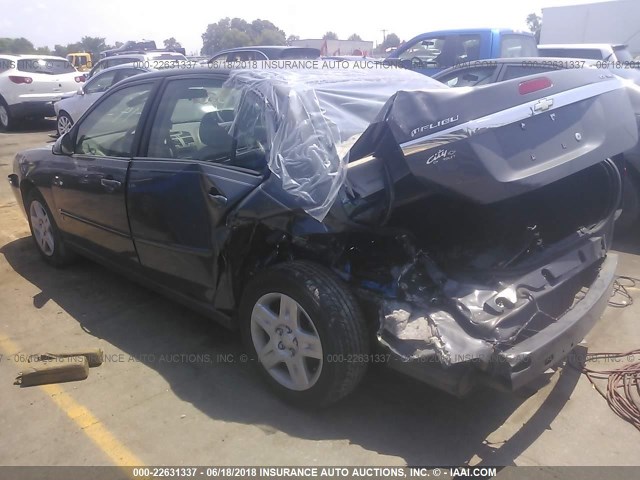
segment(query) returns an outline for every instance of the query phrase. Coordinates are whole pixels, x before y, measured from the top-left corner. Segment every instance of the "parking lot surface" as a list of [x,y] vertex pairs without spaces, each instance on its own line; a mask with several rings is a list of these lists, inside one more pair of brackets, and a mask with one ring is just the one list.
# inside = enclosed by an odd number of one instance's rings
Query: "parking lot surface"
[[[333,408],[320,411],[299,410],[282,403],[270,393],[244,359],[238,335],[88,260],[58,271],[42,262],[32,243],[24,213],[18,209],[7,182],[0,183],[0,386],[0,465],[428,465],[640,465],[638,431],[615,415],[582,374],[568,366],[554,371],[538,390],[510,394],[481,389],[460,400],[382,368],[373,368],[357,392]],[[29,354],[101,348],[106,355],[104,365],[93,369],[85,381],[26,388],[12,385]],[[640,347],[640,302],[625,308],[610,308],[586,340],[590,351],[624,352]],[[55,122],[45,121],[35,126],[0,136],[0,175],[6,179],[16,151],[49,143]],[[640,243],[637,231],[616,245],[620,274],[640,277]],[[640,298],[640,289],[630,288],[631,295]]]

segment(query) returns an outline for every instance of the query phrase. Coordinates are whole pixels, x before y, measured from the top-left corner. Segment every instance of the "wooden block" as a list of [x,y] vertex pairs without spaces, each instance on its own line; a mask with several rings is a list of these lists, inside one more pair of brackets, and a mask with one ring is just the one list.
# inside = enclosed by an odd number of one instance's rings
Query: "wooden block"
[[92,350],[80,350],[75,352],[57,353],[48,353],[42,354],[36,357],[35,361],[45,361],[73,357],[80,357],[82,356],[87,358],[88,364],[91,368],[99,366],[104,362],[104,352],[100,349],[94,349]]
[[59,358],[49,361],[36,363],[20,373],[15,383],[23,387],[72,381],[83,380],[88,377],[89,369],[89,363],[85,356],[71,357]]

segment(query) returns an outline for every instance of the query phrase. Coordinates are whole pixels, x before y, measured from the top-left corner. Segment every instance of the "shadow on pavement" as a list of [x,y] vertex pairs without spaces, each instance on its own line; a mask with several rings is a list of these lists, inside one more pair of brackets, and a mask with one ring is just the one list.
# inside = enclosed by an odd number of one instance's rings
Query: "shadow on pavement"
[[40,132],[50,132],[55,135],[56,131],[56,120],[52,118],[44,118],[42,119],[28,119],[18,122],[13,129],[5,133],[0,133],[0,139],[3,134],[37,133]]
[[[256,425],[267,433],[284,432],[288,435],[311,440],[345,439],[367,450],[403,458],[410,465],[463,465],[477,456],[483,465],[511,465],[550,426],[569,398],[579,378],[579,373],[571,368],[563,369],[559,379],[540,407],[513,436],[498,444],[490,444],[485,440],[501,426],[525,400],[522,396],[481,389],[460,400],[382,368],[372,369],[360,388],[343,402],[327,410],[309,411],[295,409],[279,401],[266,388],[252,368],[242,363],[199,364],[195,363],[144,363],[164,377],[179,398],[194,405],[209,417],[229,422]],[[0,251],[14,270],[41,290],[33,299],[34,308],[40,308],[51,298],[74,318],[87,333],[108,342],[128,354],[140,357],[165,353],[210,354],[215,358],[219,355],[234,354],[236,359],[243,352],[238,335],[87,260],[65,270],[54,270],[41,261],[30,238],[22,238],[3,246]]]

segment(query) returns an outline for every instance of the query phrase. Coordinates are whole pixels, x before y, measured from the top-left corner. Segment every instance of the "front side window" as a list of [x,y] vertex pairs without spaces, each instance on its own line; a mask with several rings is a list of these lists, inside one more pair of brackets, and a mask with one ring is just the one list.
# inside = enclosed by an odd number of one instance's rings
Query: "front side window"
[[75,153],[94,156],[131,157],[134,137],[140,118],[150,94],[153,84],[146,83],[122,88],[109,95],[78,124],[75,149]]
[[87,94],[98,93],[106,91],[114,83],[115,71],[106,71],[94,76],[85,86],[83,91]]
[[148,157],[159,158],[197,160],[260,171],[266,166],[267,139],[264,102],[260,102],[259,98],[253,94],[247,94],[238,89],[226,86],[221,78],[175,80],[168,83],[160,102],[160,106],[152,127],[148,150]]

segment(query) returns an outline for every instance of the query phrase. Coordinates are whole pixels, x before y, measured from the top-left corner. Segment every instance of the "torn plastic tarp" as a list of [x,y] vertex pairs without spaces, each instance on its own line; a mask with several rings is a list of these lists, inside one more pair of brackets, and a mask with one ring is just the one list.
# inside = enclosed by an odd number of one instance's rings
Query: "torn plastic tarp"
[[296,204],[317,220],[322,221],[331,207],[346,178],[346,166],[349,160],[349,149],[373,121],[389,99],[399,91],[429,90],[448,88],[434,80],[415,72],[381,65],[375,69],[358,68],[356,63],[347,68],[322,68],[311,70],[233,70],[225,85],[237,89],[259,93],[276,114],[275,130],[272,134],[268,162],[269,169],[281,179],[283,189],[296,198]]

